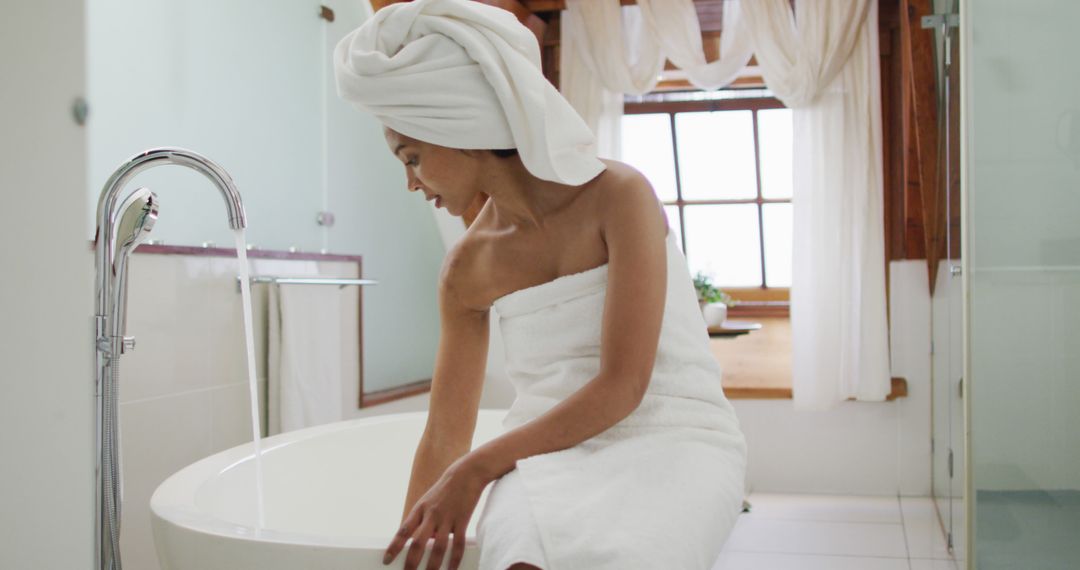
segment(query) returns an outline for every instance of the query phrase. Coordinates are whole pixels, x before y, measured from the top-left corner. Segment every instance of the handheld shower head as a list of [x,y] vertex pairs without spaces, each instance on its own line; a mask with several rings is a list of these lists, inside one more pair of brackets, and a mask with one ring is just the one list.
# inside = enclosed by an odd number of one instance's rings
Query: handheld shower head
[[138,245],[147,241],[158,216],[159,206],[157,195],[144,186],[133,191],[120,205],[117,216],[112,220],[112,242],[109,246],[113,253],[112,262],[112,278],[114,296],[111,300],[111,312],[118,326],[119,336],[123,336],[126,330],[126,311],[127,271],[129,256]]
[[147,241],[158,216],[159,202],[157,195],[144,186],[133,191],[122,203],[119,209],[120,214],[113,224],[113,230],[112,234],[114,241],[112,245],[114,263],[119,263],[140,244]]

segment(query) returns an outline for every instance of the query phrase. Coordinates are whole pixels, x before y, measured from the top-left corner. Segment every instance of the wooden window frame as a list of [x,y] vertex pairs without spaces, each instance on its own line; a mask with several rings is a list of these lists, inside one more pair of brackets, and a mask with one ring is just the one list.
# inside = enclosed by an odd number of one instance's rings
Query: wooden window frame
[[[769,316],[788,316],[790,311],[790,287],[770,287],[766,286],[763,216],[763,205],[773,203],[792,203],[791,199],[763,198],[761,180],[760,147],[758,137],[758,111],[787,108],[780,100],[773,97],[752,97],[697,101],[627,102],[624,106],[624,115],[645,114],[668,114],[673,148],[676,191],[676,201],[663,201],[664,206],[676,206],[679,211],[679,222],[683,251],[686,251],[686,239],[684,210],[685,206],[743,204],[757,204],[762,283],[759,287],[734,288],[725,287],[724,291],[740,301],[728,313],[733,316],[740,317]],[[725,200],[684,200],[682,194],[675,123],[675,114],[712,111],[752,111],[755,152],[756,198]]]

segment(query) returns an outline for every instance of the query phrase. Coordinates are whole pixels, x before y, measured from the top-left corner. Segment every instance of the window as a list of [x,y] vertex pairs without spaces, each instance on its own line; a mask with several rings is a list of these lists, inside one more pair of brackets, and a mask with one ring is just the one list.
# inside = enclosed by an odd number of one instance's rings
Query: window
[[686,97],[649,96],[650,101],[627,103],[622,123],[623,159],[646,175],[652,183],[686,255],[692,275],[700,271],[738,299],[745,301],[787,301],[791,280],[792,217],[792,112],[770,96],[740,97],[727,90],[722,98],[696,100]]

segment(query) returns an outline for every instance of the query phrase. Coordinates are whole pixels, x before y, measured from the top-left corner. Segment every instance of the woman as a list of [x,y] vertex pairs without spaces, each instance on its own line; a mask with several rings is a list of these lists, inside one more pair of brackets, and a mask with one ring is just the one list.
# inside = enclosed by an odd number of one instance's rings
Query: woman
[[[478,524],[481,569],[703,569],[712,566],[741,506],[746,446],[730,404],[725,399],[685,261],[649,183],[628,165],[596,159],[588,127],[541,74],[536,38],[508,12],[468,0],[421,0],[388,6],[338,44],[334,58],[339,95],[381,119],[388,147],[405,167],[408,188],[460,216],[481,192],[490,198],[444,262],[437,291],[442,323],[427,426],[417,449],[401,527],[388,548],[385,563],[393,561],[411,539],[404,567],[417,568],[431,542],[428,569],[460,565],[469,520],[486,485],[494,482]],[[518,393],[501,436],[470,452],[485,369],[491,307],[498,313],[506,352],[507,374]]]

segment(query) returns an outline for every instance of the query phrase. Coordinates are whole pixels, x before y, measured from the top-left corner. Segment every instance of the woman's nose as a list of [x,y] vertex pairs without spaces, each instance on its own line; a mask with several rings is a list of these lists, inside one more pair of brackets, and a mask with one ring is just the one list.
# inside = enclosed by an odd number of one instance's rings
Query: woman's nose
[[407,187],[408,191],[412,192],[417,190],[421,190],[422,185],[419,181],[411,172],[407,171]]

